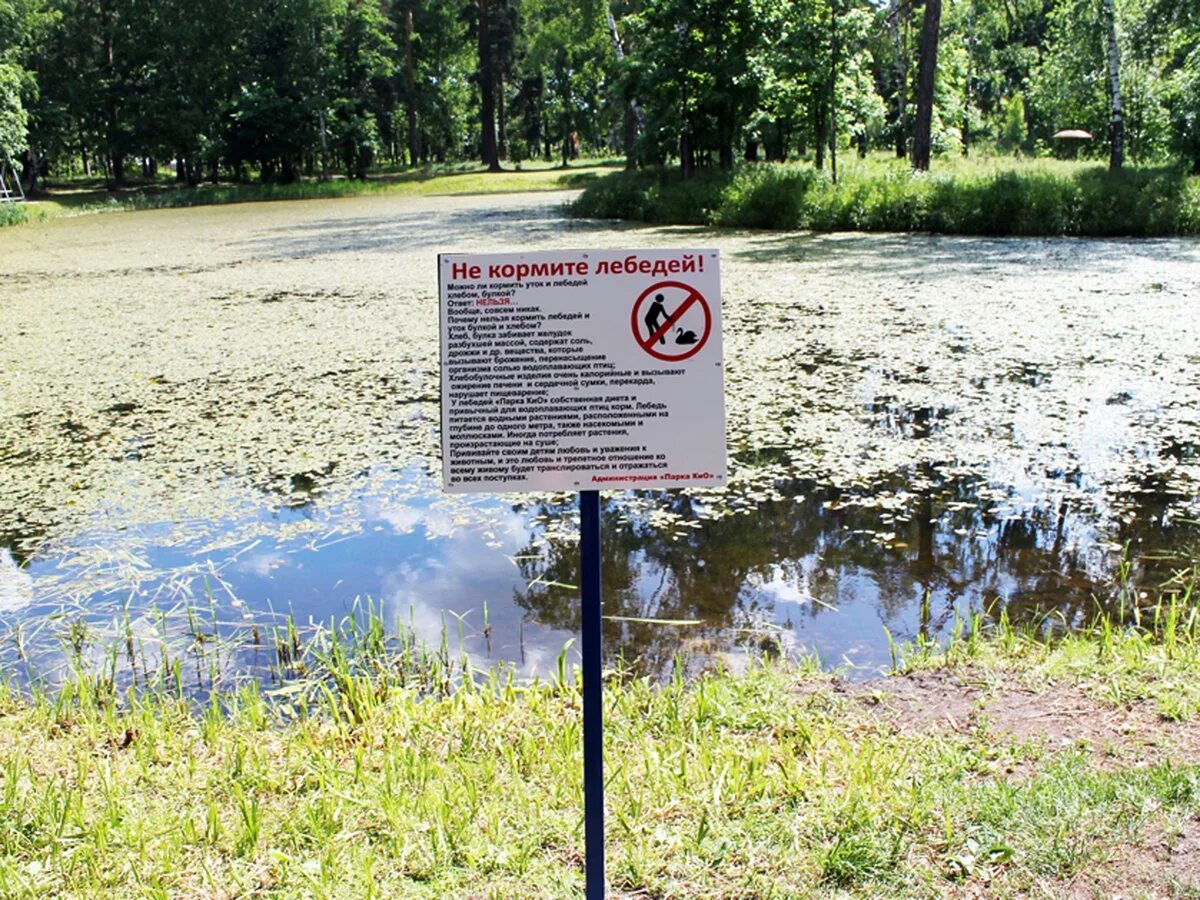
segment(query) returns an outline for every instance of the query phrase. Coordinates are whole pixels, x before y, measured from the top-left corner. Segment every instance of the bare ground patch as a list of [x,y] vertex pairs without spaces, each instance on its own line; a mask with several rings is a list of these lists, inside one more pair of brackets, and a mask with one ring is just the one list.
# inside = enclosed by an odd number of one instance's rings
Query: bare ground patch
[[[803,697],[839,699],[877,723],[902,735],[935,732],[969,734],[997,744],[1036,744],[1049,751],[1081,747],[1089,752],[1090,764],[1103,771],[1139,769],[1159,764],[1192,765],[1200,758],[1200,721],[1171,721],[1158,714],[1153,702],[1140,700],[1117,706],[1098,700],[1073,683],[1052,683],[1039,690],[1022,685],[1000,673],[970,669],[922,671],[859,683],[836,678],[808,681],[797,689]],[[1200,897],[1200,820],[1188,818],[1157,825],[1141,839],[1105,847],[1105,861],[1090,865],[1068,880],[1050,879],[1030,886],[1028,896],[1084,898],[1125,898]],[[986,884],[964,883],[959,897],[991,897]],[[1006,778],[1025,779],[1038,764],[1031,760],[1006,770]]]
[[1076,685],[1056,682],[1039,691],[997,677],[995,673],[947,670],[935,670],[855,683],[836,678],[806,687],[804,693],[815,693],[824,687],[834,695],[851,701],[873,717],[902,733],[936,730],[970,731],[981,730],[1014,743],[1040,742],[1049,747],[1084,746],[1095,754],[1098,765],[1151,765],[1162,762],[1192,762],[1200,752],[1200,722],[1191,720],[1180,722],[1163,719],[1151,701],[1139,700],[1115,707],[1089,696]]
[[1088,898],[1153,898],[1200,897],[1200,822],[1190,820],[1178,828],[1153,835],[1143,844],[1118,849],[1108,864],[1098,871],[1082,872],[1055,893],[1076,900]]

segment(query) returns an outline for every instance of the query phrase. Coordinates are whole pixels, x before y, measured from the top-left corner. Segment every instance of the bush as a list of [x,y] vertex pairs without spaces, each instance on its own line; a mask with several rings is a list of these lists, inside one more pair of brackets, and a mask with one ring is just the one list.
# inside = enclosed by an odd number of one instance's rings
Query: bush
[[697,224],[790,230],[924,231],[955,234],[1004,235],[1154,236],[1200,234],[1200,180],[1171,167],[1130,169],[1114,173],[1095,165],[1012,163],[989,166],[963,163],[947,174],[915,173],[904,166],[863,164],[848,171],[836,186],[824,173],[795,165],[747,165],[731,173],[707,172],[685,181],[676,171],[656,170],[611,174],[591,184],[573,206],[575,216],[628,219],[663,224]]
[[813,169],[785,169],[781,167],[749,167],[739,171],[724,191],[712,219],[712,224],[760,228],[775,228],[792,229],[800,227],[805,217],[805,201],[819,177]]
[[574,214],[581,217],[634,220],[659,224],[708,224],[720,200],[728,179],[724,173],[705,173],[686,180],[677,172],[663,169],[649,169],[633,172],[623,172],[601,178],[592,183],[572,207]]

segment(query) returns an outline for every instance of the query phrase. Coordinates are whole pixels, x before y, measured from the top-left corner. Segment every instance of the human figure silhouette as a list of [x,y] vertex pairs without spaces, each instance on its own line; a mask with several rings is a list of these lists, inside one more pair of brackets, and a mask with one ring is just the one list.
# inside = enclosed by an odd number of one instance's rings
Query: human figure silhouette
[[[644,318],[648,331],[648,336],[653,336],[660,327],[661,320],[670,322],[670,317],[666,310],[664,303],[664,295],[659,292],[655,297]],[[665,337],[660,335],[658,341],[661,345],[666,343]]]

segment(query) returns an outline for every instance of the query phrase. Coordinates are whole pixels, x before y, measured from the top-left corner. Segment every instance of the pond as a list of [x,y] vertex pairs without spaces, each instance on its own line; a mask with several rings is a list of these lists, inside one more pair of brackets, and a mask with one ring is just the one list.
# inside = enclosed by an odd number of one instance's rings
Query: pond
[[1154,590],[1196,558],[1200,498],[1200,241],[1008,240],[911,235],[807,235],[620,226],[567,219],[561,194],[450,198],[370,197],[87,216],[0,232],[0,632],[0,656],[14,673],[56,672],[71,649],[100,661],[115,640],[146,657],[220,636],[231,649],[221,664],[223,678],[269,666],[260,633],[290,615],[304,627],[372,607],[422,640],[547,676],[578,626],[576,505],[573,495],[442,496],[438,484],[436,253],[639,246],[713,246],[722,252],[730,484],[726,489],[606,494],[603,523],[607,653],[650,671],[667,671],[679,655],[698,665],[762,652],[809,653],[867,675],[890,663],[890,642],[944,636],[971,612],[1069,628]]

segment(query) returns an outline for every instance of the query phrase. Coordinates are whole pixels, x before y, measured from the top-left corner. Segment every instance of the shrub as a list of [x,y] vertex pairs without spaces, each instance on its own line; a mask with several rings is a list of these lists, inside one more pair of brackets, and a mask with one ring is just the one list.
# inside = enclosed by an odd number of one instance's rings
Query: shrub
[[962,163],[945,173],[916,173],[898,164],[864,164],[847,171],[836,186],[825,173],[796,165],[747,165],[731,173],[706,172],[685,181],[677,172],[658,170],[619,173],[595,180],[573,206],[574,214],[585,217],[630,219],[654,223],[698,224],[790,230],[925,231],[956,234],[1011,235],[1150,236],[1200,234],[1200,180],[1171,167],[1131,169],[1113,173],[1098,165],[1013,163]]
[[739,171],[725,189],[711,219],[712,224],[760,228],[774,228],[793,229],[800,227],[804,217],[805,199],[819,179],[817,173],[810,169],[787,169],[779,167],[748,167]]

